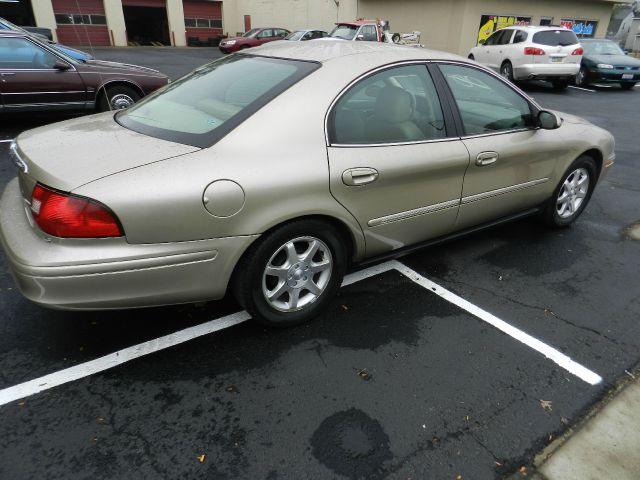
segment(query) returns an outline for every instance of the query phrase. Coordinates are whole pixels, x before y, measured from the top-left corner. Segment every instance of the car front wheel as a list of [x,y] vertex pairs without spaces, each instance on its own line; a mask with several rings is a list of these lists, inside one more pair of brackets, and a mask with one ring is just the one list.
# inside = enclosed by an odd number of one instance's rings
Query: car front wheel
[[548,225],[556,227],[565,227],[574,222],[584,210],[590,199],[596,184],[597,169],[594,160],[590,157],[584,155],[575,160],[565,173],[541,215],[542,220]]
[[112,110],[119,110],[128,108],[140,99],[140,95],[133,88],[123,85],[116,85],[111,87],[106,87],[103,92],[98,103],[98,110],[102,112]]
[[274,327],[286,327],[306,322],[321,313],[331,301],[340,287],[346,269],[347,257],[344,241],[338,231],[328,223],[313,219],[293,222],[282,226],[269,233],[254,247],[248,252],[238,266],[234,280],[234,290],[238,300],[257,322]]
[[507,61],[502,64],[500,71],[500,73],[503,77],[512,82],[514,81],[513,67],[511,63]]

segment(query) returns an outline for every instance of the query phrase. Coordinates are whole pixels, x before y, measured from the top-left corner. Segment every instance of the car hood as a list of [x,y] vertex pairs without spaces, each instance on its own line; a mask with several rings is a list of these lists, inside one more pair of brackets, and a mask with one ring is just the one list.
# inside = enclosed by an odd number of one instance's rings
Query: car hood
[[78,64],[77,69],[81,72],[95,72],[116,73],[120,72],[125,73],[134,73],[148,75],[164,76],[163,74],[156,70],[150,68],[134,65],[122,63],[99,60],[94,59]]
[[197,151],[200,148],[175,143],[141,134],[122,127],[115,121],[113,111],[74,119],[26,131],[17,137],[17,153],[26,165],[28,176],[34,180],[63,191],[71,191],[94,180],[126,170]]
[[608,64],[616,66],[623,66],[640,67],[640,60],[630,57],[626,55],[584,55],[583,58],[596,64]]

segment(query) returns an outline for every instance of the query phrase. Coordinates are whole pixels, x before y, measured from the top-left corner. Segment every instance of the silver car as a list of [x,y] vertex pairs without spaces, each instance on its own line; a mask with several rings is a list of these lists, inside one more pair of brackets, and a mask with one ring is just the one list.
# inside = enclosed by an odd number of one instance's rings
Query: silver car
[[19,288],[28,299],[45,306],[66,309],[116,309],[221,299],[230,288],[255,319],[272,326],[292,325],[319,314],[331,300],[349,266],[373,257],[400,254],[408,249],[499,222],[536,214],[553,227],[571,224],[584,209],[599,179],[614,160],[614,139],[608,132],[574,116],[545,110],[494,72],[463,58],[438,51],[362,42],[280,42],[227,57],[202,67],[124,111],[75,119],[21,133],[11,151],[19,176],[8,185],[0,202],[0,238]]

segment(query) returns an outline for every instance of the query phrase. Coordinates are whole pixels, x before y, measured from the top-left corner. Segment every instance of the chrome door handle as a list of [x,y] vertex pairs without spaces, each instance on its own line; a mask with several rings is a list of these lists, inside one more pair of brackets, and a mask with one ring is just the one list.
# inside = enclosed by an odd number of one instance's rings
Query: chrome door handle
[[2,72],[4,73],[0,73],[0,76],[14,76],[15,74],[15,72]]
[[345,170],[342,175],[342,180],[345,185],[352,186],[360,186],[368,184],[373,182],[377,180],[379,175],[378,171],[372,168],[366,167],[359,167]]
[[478,154],[476,158],[475,164],[478,166],[486,166],[490,165],[494,163],[498,160],[499,156],[498,152],[483,152]]

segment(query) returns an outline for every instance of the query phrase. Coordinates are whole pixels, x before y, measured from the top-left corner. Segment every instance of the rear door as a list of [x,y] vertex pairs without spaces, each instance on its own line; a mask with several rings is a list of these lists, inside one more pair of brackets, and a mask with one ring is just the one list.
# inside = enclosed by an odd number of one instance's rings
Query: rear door
[[265,29],[258,33],[256,37],[255,37],[258,43],[258,44],[262,44],[275,40],[274,36],[273,29]]
[[367,255],[374,255],[452,232],[457,215],[464,173],[469,163],[468,151],[455,133],[452,116],[448,104],[441,104],[433,81],[425,64],[416,63],[389,68],[361,79],[340,98],[330,112],[328,123],[329,143],[328,149],[331,193],[356,218],[365,234]]
[[0,93],[5,110],[32,110],[58,108],[62,109],[71,108],[81,108],[85,105],[86,95],[86,89],[83,81],[73,66],[42,47],[23,37],[2,37],[0,41]]
[[565,29],[559,29],[555,30],[544,30],[533,34],[532,38],[533,46],[542,49],[545,53],[542,55],[533,55],[533,63],[570,64],[580,63],[582,56],[577,54],[576,50],[580,47],[578,38],[572,31]]

